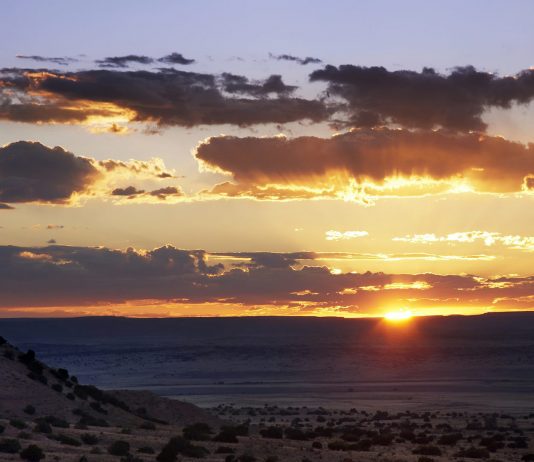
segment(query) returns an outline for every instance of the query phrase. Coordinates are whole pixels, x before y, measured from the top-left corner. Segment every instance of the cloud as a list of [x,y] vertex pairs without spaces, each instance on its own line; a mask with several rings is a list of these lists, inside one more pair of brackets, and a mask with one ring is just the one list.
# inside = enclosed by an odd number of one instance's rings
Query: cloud
[[269,54],[269,55],[272,59],[279,60],[297,62],[297,63],[302,65],[313,64],[321,63],[322,61],[321,59],[312,57],[301,58],[294,56],[286,54],[278,55]]
[[[257,124],[281,124],[298,121],[319,122],[328,119],[329,113],[322,101],[305,99],[289,96],[293,88],[284,84],[279,76],[272,76],[260,83],[250,82],[244,77],[239,80],[246,84],[239,86],[242,96],[226,96],[227,92],[222,87],[226,78],[213,75],[167,69],[156,71],[123,71],[108,69],[61,73],[41,70],[5,69],[0,72],[0,119],[34,123],[76,123],[91,126],[95,124],[101,131],[101,125],[110,128],[131,122],[141,122],[163,126],[175,125],[187,127],[226,124],[249,126]],[[276,98],[266,98],[270,94],[275,94]],[[233,76],[234,81],[240,76]]]
[[347,240],[362,237],[368,236],[369,233],[366,231],[343,231],[330,230],[325,232],[325,239],[329,241]]
[[174,52],[159,59],[158,60],[158,61],[166,64],[174,64],[187,65],[195,63],[195,59],[189,59],[185,58],[182,54]]
[[107,57],[101,60],[94,61],[101,67],[118,68],[123,68],[127,67],[132,63],[142,64],[146,65],[154,62],[154,59],[146,56],[138,55],[125,55],[127,56],[113,57]]
[[357,273],[334,272],[326,266],[306,266],[297,263],[300,257],[308,257],[309,253],[284,254],[254,253],[248,255],[248,264],[237,267],[225,267],[220,264],[210,264],[211,258],[202,250],[189,251],[167,246],[151,250],[116,250],[105,248],[52,246],[42,248],[6,246],[0,247],[0,307],[4,309],[18,307],[84,306],[148,302],[152,305],[180,304],[240,304],[244,310],[267,306],[272,307],[271,314],[276,314],[276,310],[292,306],[297,312],[310,314],[327,310],[335,312],[338,306],[348,313],[376,314],[393,305],[419,309],[430,306],[488,309],[498,305],[501,309],[516,308],[517,301],[534,295],[534,277],[503,277],[487,278],[468,275]]
[[534,252],[534,236],[506,235],[497,232],[479,231],[469,231],[467,232],[458,232],[452,233],[442,236],[438,236],[433,233],[408,235],[401,237],[397,237],[393,238],[394,241],[407,242],[413,244],[420,244],[447,243],[451,244],[480,242],[489,247],[498,244],[502,245],[511,249]]
[[129,187],[121,188],[115,188],[111,193],[112,195],[119,196],[134,196],[145,193],[145,191],[143,190],[137,189],[136,187],[132,186],[127,186]]
[[38,62],[51,62],[55,64],[62,65],[67,65],[79,61],[75,58],[69,57],[47,57],[36,55],[17,55],[17,59],[32,60]]
[[2,203],[0,203],[0,210],[13,210],[14,208],[8,204]]
[[0,148],[0,200],[9,203],[32,202],[59,203],[66,203],[76,193],[84,191],[98,179],[100,173],[89,159],[79,157],[59,147],[49,148],[39,143],[19,141]]
[[[4,203],[24,203],[73,204],[80,198],[121,196],[127,193],[134,194],[136,190],[131,190],[117,186],[111,189],[112,185],[134,179],[138,181],[160,181],[165,178],[174,177],[165,167],[161,159],[152,159],[148,161],[131,160],[126,162],[114,160],[97,160],[92,158],[78,156],[60,147],[51,148],[37,142],[20,141],[0,147],[0,201]],[[157,189],[155,194],[149,193],[160,199],[170,196],[176,196],[181,192],[175,187]],[[4,209],[13,208],[9,205],[5,204]],[[110,189],[114,190],[109,194]]]
[[512,103],[524,104],[530,102],[534,96],[534,69],[524,70],[515,75],[502,77],[492,73],[476,70],[473,66],[458,67],[448,74],[441,74],[430,68],[425,68],[420,72],[404,70],[390,71],[383,67],[366,67],[350,65],[342,65],[338,67],[329,65],[310,74],[310,80],[326,82],[328,86],[328,94],[333,97],[338,97],[346,102],[345,110],[349,118],[341,123],[357,127],[370,127],[396,124],[409,128],[422,128],[429,129],[442,127],[460,131],[485,131],[486,125],[481,118],[485,110],[492,107],[509,108]]
[[294,138],[276,137],[267,138],[222,136],[209,138],[198,145],[195,154],[203,168],[231,175],[233,181],[220,184],[205,194],[227,197],[248,197],[273,200],[315,198],[335,198],[370,203],[374,198],[386,196],[416,196],[449,192],[473,191],[490,193],[516,193],[524,190],[525,178],[531,176],[534,166],[534,145],[525,145],[500,138],[471,133],[465,134],[442,131],[414,131],[383,129],[358,129],[326,139],[311,136]]
[[222,83],[222,88],[225,92],[246,94],[257,97],[264,97],[270,94],[274,94],[286,96],[290,94],[296,90],[297,86],[287,86],[282,80],[281,75],[272,75],[263,81],[251,82],[246,77],[227,73],[223,73],[221,77]]

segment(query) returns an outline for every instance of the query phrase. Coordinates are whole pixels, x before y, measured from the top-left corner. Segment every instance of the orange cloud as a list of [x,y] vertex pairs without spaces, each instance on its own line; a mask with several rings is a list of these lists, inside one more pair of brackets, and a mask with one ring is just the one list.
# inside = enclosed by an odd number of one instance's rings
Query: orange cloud
[[534,171],[534,147],[496,137],[471,133],[461,134],[442,131],[418,131],[383,129],[359,129],[325,139],[310,136],[291,139],[283,137],[266,138],[221,136],[207,139],[198,146],[195,154],[204,169],[232,175],[233,181],[217,185],[207,194],[237,197],[253,197],[259,199],[335,198],[369,203],[375,198],[389,196],[416,196],[449,192],[519,193],[524,190],[525,179]]

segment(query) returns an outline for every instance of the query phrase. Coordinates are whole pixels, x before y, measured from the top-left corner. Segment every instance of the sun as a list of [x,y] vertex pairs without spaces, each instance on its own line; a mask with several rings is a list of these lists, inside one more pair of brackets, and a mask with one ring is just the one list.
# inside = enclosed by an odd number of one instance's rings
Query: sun
[[409,310],[400,309],[398,310],[387,312],[384,316],[384,318],[389,321],[396,322],[404,321],[408,320],[413,317],[412,316],[412,312]]

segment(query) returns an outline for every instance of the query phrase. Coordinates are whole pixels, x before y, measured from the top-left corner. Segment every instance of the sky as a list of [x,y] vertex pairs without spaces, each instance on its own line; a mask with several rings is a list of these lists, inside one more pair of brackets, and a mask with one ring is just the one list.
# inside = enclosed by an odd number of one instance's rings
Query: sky
[[534,309],[534,280],[531,263],[534,250],[534,60],[532,53],[534,4],[530,1],[303,1],[283,2],[218,1],[88,2],[6,0],[2,5],[0,69],[0,317],[102,315],[151,316],[248,316],[257,315],[378,316],[402,310],[416,315],[463,314]]

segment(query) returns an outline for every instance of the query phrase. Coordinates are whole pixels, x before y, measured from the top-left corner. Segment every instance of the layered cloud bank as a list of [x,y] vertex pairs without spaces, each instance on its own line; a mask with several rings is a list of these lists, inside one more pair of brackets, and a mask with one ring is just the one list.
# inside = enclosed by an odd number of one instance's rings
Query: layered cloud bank
[[219,195],[282,199],[320,197],[347,198],[364,201],[377,196],[413,196],[432,193],[470,190],[479,192],[510,193],[530,190],[534,171],[534,145],[525,145],[486,135],[452,133],[448,131],[413,131],[383,128],[379,129],[359,129],[329,138],[303,137],[289,139],[284,137],[262,138],[213,137],[198,145],[196,156],[207,168],[230,174],[235,182],[218,185],[210,193]]
[[[148,161],[133,160],[129,161],[105,160],[101,161],[91,158],[78,156],[60,147],[51,148],[37,142],[20,141],[0,147],[0,203],[40,203],[70,205],[82,198],[95,197],[130,196],[130,194],[117,194],[117,191],[128,191],[128,189],[111,189],[114,184],[134,180],[151,180],[156,181],[173,177],[172,173],[167,170],[161,160],[155,159]],[[181,196],[181,191],[175,187],[158,188],[148,193],[150,197],[164,199],[168,196]],[[145,191],[134,191],[131,196],[143,196]],[[4,209],[11,208],[5,204]]]
[[237,266],[214,264],[208,254],[201,250],[187,251],[169,246],[147,251],[129,249],[124,251],[101,248],[51,246],[46,248],[0,247],[0,272],[1,310],[5,314],[11,309],[47,307],[84,307],[85,311],[101,307],[147,303],[146,315],[150,314],[150,306],[189,306],[193,315],[197,306],[208,304],[214,307],[230,304],[239,306],[243,313],[268,310],[269,314],[306,314],[379,315],[394,307],[408,307],[417,312],[427,312],[435,307],[463,313],[497,310],[534,308],[534,277],[506,277],[486,278],[464,275],[357,273],[337,273],[324,266],[305,266],[299,263],[300,259],[312,260],[319,256],[308,253],[286,254],[258,253],[240,254],[242,263]]

